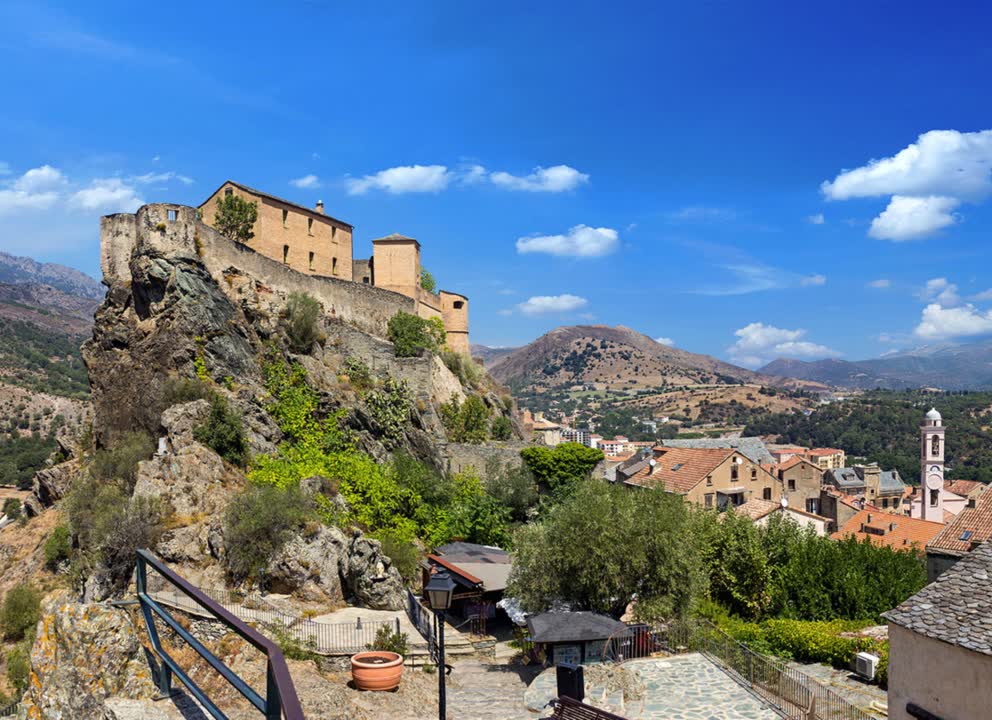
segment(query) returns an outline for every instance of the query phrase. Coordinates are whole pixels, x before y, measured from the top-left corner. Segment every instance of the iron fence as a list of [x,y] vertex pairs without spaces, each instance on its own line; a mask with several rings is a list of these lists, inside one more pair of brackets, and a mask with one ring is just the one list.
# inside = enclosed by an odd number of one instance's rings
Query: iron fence
[[710,622],[674,622],[656,631],[654,635],[660,648],[672,653],[699,652],[709,657],[727,670],[739,681],[780,711],[791,720],[875,720],[874,716],[860,709],[832,690],[805,674],[758,653],[732,638]]
[[6,706],[0,709],[0,717],[11,717],[17,714],[20,707],[20,700],[15,700]]
[[438,643],[437,618],[436,614],[424,606],[418,597],[408,589],[407,594],[407,613],[411,622],[425,640],[427,644],[429,656],[434,664],[439,664],[440,660]]

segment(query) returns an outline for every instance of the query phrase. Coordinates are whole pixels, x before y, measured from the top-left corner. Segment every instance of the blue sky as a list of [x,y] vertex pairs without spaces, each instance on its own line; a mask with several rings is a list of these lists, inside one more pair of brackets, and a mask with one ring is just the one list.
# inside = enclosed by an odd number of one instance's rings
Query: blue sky
[[978,4],[786,3],[380,3],[314,2],[173,3],[167,8],[129,2],[0,5],[0,66],[5,67],[0,119],[0,249],[98,272],[98,215],[164,200],[197,204],[228,177],[302,203],[323,199],[329,212],[356,225],[356,256],[369,255],[371,239],[396,231],[421,239],[424,262],[443,287],[471,295],[472,341],[495,345],[524,343],[556,325],[590,322],[626,325],[684,348],[756,367],[778,355],[859,359],[926,344],[969,341],[992,335],[989,227],[992,220],[992,98],[987,91],[992,59],[987,33],[991,13]]

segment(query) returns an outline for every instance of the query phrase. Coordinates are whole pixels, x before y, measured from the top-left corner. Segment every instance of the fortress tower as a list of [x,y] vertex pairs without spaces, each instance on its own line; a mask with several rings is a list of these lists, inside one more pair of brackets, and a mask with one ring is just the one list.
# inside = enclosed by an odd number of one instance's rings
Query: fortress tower
[[921,519],[944,523],[942,496],[944,482],[944,451],[945,431],[940,413],[933,407],[926,415],[921,430]]

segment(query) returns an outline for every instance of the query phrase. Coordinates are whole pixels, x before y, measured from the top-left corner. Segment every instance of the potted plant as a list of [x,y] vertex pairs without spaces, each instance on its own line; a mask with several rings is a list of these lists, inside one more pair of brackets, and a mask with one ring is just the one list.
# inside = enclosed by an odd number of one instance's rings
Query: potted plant
[[355,687],[360,690],[379,691],[394,690],[400,683],[403,669],[404,655],[407,651],[407,635],[384,626],[379,629],[373,642],[368,647],[368,651],[358,653],[351,658],[352,677]]

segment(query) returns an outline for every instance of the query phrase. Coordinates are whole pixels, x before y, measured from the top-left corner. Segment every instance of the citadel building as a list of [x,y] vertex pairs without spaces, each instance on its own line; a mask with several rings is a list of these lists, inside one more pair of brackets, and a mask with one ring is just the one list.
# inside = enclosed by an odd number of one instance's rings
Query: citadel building
[[446,330],[448,347],[460,353],[470,353],[468,330],[468,297],[444,290],[434,293],[421,287],[421,244],[415,239],[395,233],[372,241],[373,253],[369,259],[355,259],[353,249],[353,226],[325,213],[322,200],[312,209],[229,180],[224,183],[199,206],[202,223],[214,227],[218,202],[224,197],[234,195],[256,203],[257,219],[253,227],[254,236],[248,244],[251,249],[295,271],[315,278],[330,278],[369,285],[403,295],[414,300],[414,312],[424,318],[441,317]]

